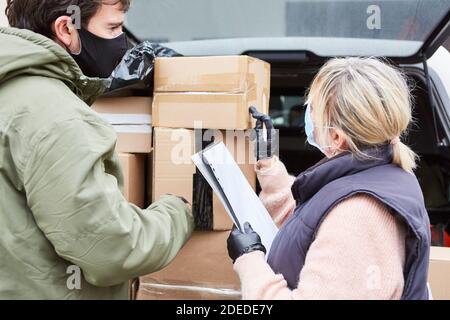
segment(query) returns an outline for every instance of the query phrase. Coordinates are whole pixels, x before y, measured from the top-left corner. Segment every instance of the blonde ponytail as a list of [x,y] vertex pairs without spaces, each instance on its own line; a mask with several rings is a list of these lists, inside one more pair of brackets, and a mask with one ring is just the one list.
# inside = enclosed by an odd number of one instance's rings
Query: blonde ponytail
[[404,170],[408,172],[413,173],[414,169],[416,169],[416,164],[418,157],[416,153],[409,147],[400,141],[393,144],[393,163],[404,169]]

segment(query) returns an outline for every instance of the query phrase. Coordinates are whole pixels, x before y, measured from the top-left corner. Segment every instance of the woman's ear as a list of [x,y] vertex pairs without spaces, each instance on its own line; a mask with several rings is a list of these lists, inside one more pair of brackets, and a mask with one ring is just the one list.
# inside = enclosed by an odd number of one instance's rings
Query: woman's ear
[[342,130],[333,128],[330,132],[331,145],[333,149],[339,152],[343,151],[348,150],[347,137],[346,135]]
[[54,40],[65,48],[71,53],[75,54],[79,54],[81,50],[81,46],[78,34],[78,30],[75,27],[72,22],[71,17],[67,16],[61,16],[55,20],[53,25],[53,29],[55,36]]

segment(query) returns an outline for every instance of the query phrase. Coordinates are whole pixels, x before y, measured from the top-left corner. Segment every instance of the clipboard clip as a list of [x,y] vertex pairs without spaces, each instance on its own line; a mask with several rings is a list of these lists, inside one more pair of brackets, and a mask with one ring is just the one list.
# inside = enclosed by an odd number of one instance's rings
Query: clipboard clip
[[[258,161],[264,159],[270,158],[275,155],[274,148],[276,140],[276,134],[273,123],[272,118],[268,115],[262,113],[257,110],[256,107],[252,106],[249,109],[250,114],[256,121],[256,125],[255,129],[256,137],[254,135],[252,140],[256,140],[256,157]],[[263,136],[265,132],[268,136]]]

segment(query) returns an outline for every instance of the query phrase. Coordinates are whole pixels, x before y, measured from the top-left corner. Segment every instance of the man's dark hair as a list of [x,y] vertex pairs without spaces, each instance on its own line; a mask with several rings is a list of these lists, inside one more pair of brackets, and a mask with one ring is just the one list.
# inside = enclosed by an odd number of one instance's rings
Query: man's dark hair
[[74,5],[80,7],[81,21],[82,26],[86,26],[91,18],[96,14],[102,4],[109,5],[122,4],[124,11],[128,10],[131,0],[7,0],[7,6],[5,11],[9,21],[10,26],[18,28],[27,29],[51,38],[55,35],[52,30],[52,24],[58,17],[72,14],[68,12],[69,7]]

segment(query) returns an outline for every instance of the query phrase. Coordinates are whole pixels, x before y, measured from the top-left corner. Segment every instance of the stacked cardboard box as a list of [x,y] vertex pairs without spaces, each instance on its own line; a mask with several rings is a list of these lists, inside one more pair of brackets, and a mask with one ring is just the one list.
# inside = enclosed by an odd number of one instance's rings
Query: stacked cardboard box
[[152,149],[152,118],[151,114],[152,110],[152,99],[148,97],[118,97],[116,98],[100,98],[93,104],[92,108],[99,113],[101,117],[113,126],[117,133],[118,138],[116,148],[116,152],[129,153],[150,153]]
[[[212,142],[223,141],[232,153],[252,186],[256,186],[256,177],[253,167],[254,161],[252,145],[249,140],[249,132],[244,131],[253,128],[254,122],[249,113],[249,107],[254,106],[262,112],[268,113],[270,90],[270,65],[260,60],[245,56],[221,56],[217,57],[192,57],[158,58],[155,64],[155,76],[152,118],[155,129],[154,143],[153,184],[152,182],[153,200],[157,200],[162,194],[173,193],[183,196],[192,203],[200,230],[231,230],[232,224],[224,208],[202,180],[190,158],[194,153],[198,152]],[[209,218],[205,214],[208,208],[213,212]]]
[[192,203],[197,229],[192,238],[169,266],[160,272],[141,278],[140,299],[192,299],[201,298],[212,299],[239,298],[239,282],[232,269],[232,264],[227,254],[226,240],[233,224],[225,209],[194,165],[190,157],[213,142],[222,141],[234,156],[241,169],[253,187],[256,188],[253,147],[247,130],[254,128],[254,122],[249,113],[249,107],[254,106],[263,113],[268,113],[270,90],[270,65],[262,61],[244,56],[228,56],[224,57],[192,57],[160,58],[156,60],[153,106],[154,145],[152,172],[152,196],[154,200],[167,193],[183,196]]
[[130,202],[141,208],[144,208],[145,202],[145,178],[146,162],[145,155],[141,154],[137,154],[119,153],[118,155],[120,164],[121,164],[124,176],[124,197]]
[[130,202],[142,208],[146,206],[146,187],[147,162],[151,155],[152,149],[151,106],[152,106],[152,99],[148,97],[117,97],[113,98],[100,98],[94,103],[92,107],[102,118],[113,126],[117,133],[117,140],[116,149],[124,174],[124,196]]
[[233,224],[220,200],[215,196],[192,162],[191,157],[200,148],[210,141],[219,142],[224,142],[237,161],[241,169],[252,187],[256,189],[256,177],[253,158],[253,145],[250,141],[249,137],[244,131],[231,131],[211,130],[206,132],[187,129],[154,128],[153,183],[152,188],[153,202],[163,195],[169,193],[184,197],[192,203],[198,229],[222,231],[231,229]]
[[249,106],[254,106],[260,111],[267,114],[269,109],[270,87],[270,65],[260,60],[245,56],[223,56],[215,57],[160,58],[156,60],[153,111],[153,127],[188,128],[196,128],[196,123],[201,123],[203,128],[212,129],[246,130],[253,127],[253,122],[248,112]]

